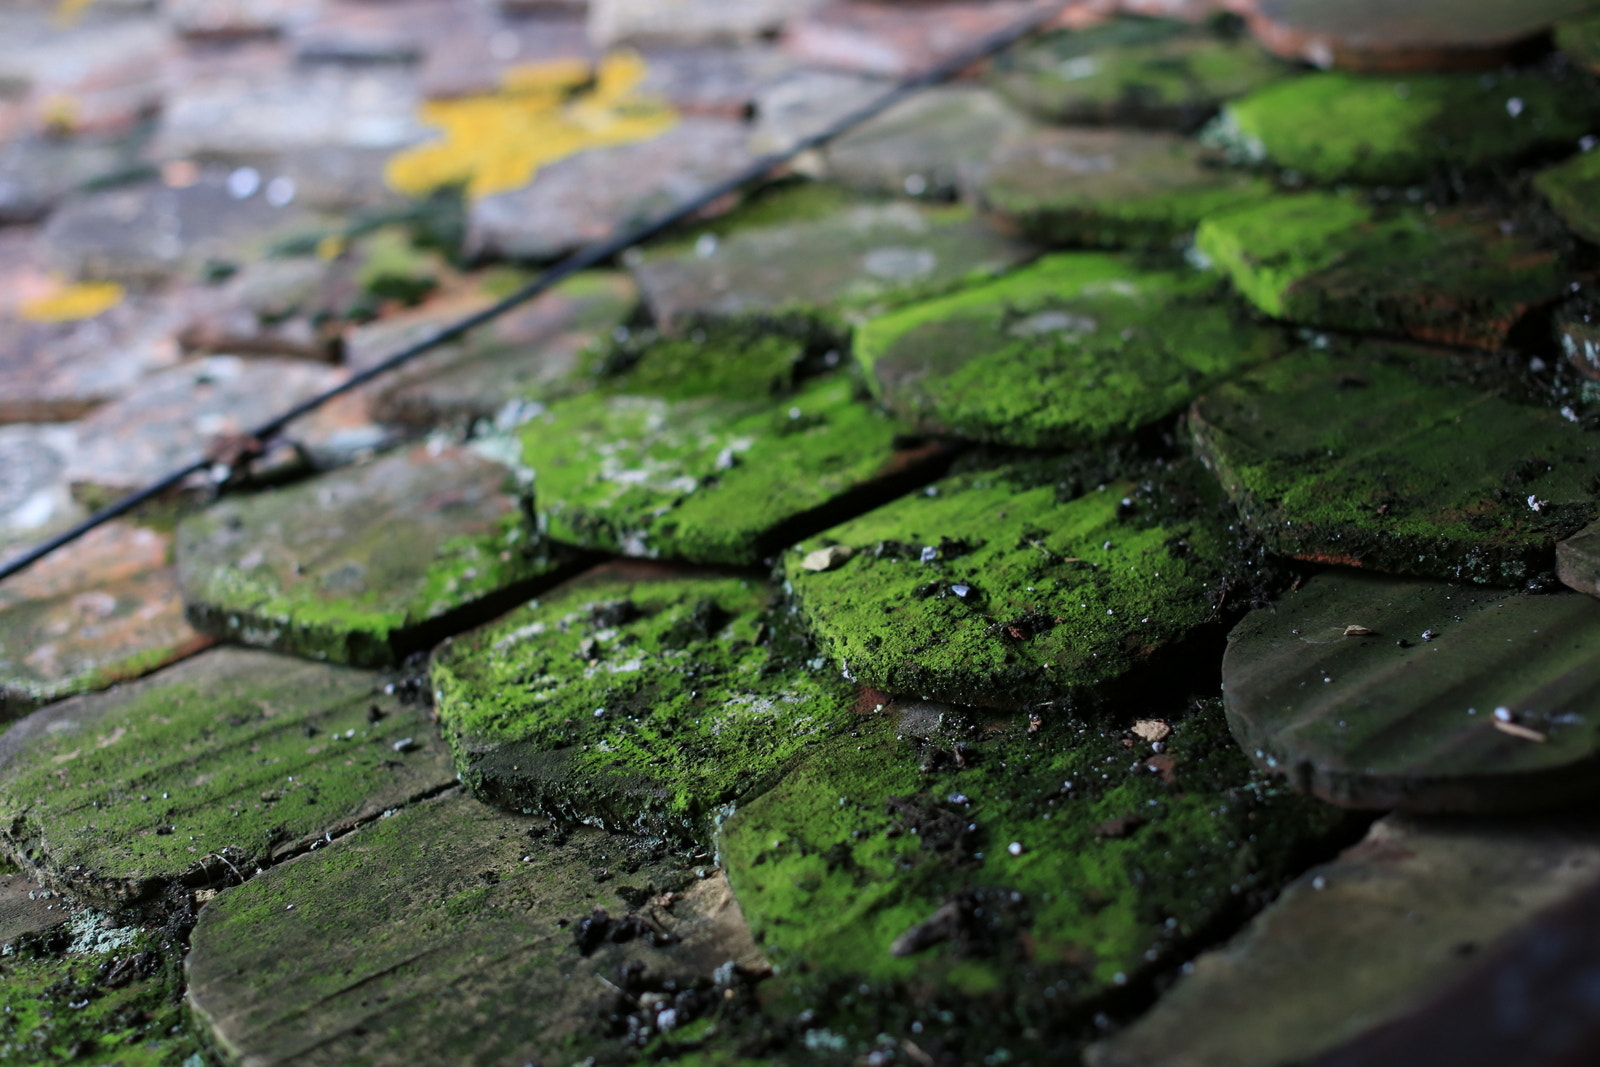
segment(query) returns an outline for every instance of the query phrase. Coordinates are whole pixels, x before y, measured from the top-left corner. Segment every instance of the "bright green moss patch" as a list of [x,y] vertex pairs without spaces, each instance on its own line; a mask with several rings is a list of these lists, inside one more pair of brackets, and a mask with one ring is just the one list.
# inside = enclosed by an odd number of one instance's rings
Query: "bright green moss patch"
[[1002,1041],[1021,1062],[1061,1062],[1061,1045],[1083,1020],[1073,1010],[1183,958],[1188,941],[1216,936],[1259,904],[1344,823],[1335,811],[1257,778],[1228,736],[1217,701],[1174,720],[1159,747],[1121,728],[1101,730],[1054,711],[1037,722],[987,719],[947,706],[935,729],[915,735],[896,707],[863,721],[858,735],[830,742],[772,790],[736,811],[722,826],[717,847],[745,916],[787,985],[810,989],[822,1023],[849,1038],[918,1020],[919,1040],[965,1051],[959,1062],[977,1062]]
[[903,202],[859,201],[780,223],[739,228],[720,237],[708,230],[695,243],[648,254],[633,271],[658,322],[673,330],[701,320],[778,318],[809,322],[834,331],[874,311],[991,276],[1030,258],[1034,251],[1028,244],[1001,234],[964,207],[915,205]]
[[540,601],[443,645],[433,658],[432,676],[437,708],[463,781],[482,799],[507,808],[624,829],[677,834],[703,831],[718,808],[768,785],[796,754],[849,722],[854,695],[823,662],[787,658],[772,648],[772,619],[763,613],[770,593],[764,584],[748,578],[696,575],[643,564],[612,564],[564,586]]
[[151,933],[103,927],[104,915],[82,910],[69,928],[70,944],[57,952],[40,945],[27,945],[0,958],[0,1061],[19,1064],[76,1064],[127,1067],[202,1067],[209,1062],[187,1025],[182,1003],[181,949]]
[[556,574],[571,557],[540,539],[522,509],[504,467],[470,451],[417,449],[272,492],[226,500],[181,524],[178,537],[179,574],[191,618],[205,631],[251,644],[334,661],[374,667],[392,662],[435,639],[455,615],[475,608],[487,614],[523,599],[540,579]]
[[1600,468],[1600,443],[1555,411],[1515,404],[1476,387],[1449,383],[1446,357],[1397,347],[1369,346],[1348,351],[1308,350],[1282,359],[1216,389],[1196,402],[1190,420],[1197,446],[1247,520],[1274,549],[1299,558],[1358,565],[1386,571],[1517,585],[1552,565],[1553,543],[1577,531],[1596,515],[1594,479]]
[[1214,280],[1200,273],[1146,270],[1128,259],[1099,253],[1058,254],[997,281],[905,308],[873,320],[858,329],[855,349],[875,392],[890,410],[925,429],[1023,446],[1076,446],[1136,430],[1179,409],[1208,384],[1282,351],[1280,334],[1243,321],[1217,298]]
[[850,376],[842,374],[811,380],[789,391],[802,351],[798,344],[770,335],[735,345],[688,340],[660,342],[648,348],[637,366],[603,390],[554,404],[519,430],[523,464],[533,472],[535,502],[546,533],[561,542],[633,556],[734,564],[755,563],[792,538],[794,530],[826,524],[826,510],[859,496],[891,495],[939,452],[936,446],[901,444],[908,427],[858,400]]
[[50,883],[92,900],[118,901],[145,897],[177,879],[197,886],[224,885],[248,875],[257,861],[280,856],[450,782],[449,762],[424,712],[381,692],[379,676],[249,650],[216,649],[111,692],[76,698],[35,712],[0,736],[0,814],[5,849]]
[[[1071,500],[1047,461],[950,478],[832,529],[784,554],[783,565],[797,604],[822,648],[847,675],[879,689],[987,705],[1021,706],[1115,679],[1205,621],[1213,610],[1207,596],[1220,576],[1227,543],[1226,514],[1209,479],[1192,464],[1155,474],[1143,482],[1115,482]],[[847,546],[854,554],[822,571],[810,554],[831,543]]]
[[1324,72],[1276,82],[1228,105],[1201,138],[1226,151],[1239,163],[1282,166],[1316,182],[1402,183],[1420,180],[1443,166],[1475,168],[1520,156],[1540,147],[1575,141],[1588,131],[1597,101],[1592,87],[1577,77],[1556,78],[1535,71],[1480,75],[1476,73],[1379,76]]
[[1265,53],[1247,34],[1234,32],[1224,23],[1200,26],[1160,19],[1120,18],[1090,29],[1052,33],[1000,54],[990,80],[1009,98],[1050,120],[1067,123],[1116,122],[1191,128],[1208,118],[1220,103],[1285,77],[1293,68]]
[[1168,134],[1141,131],[1051,128],[1000,148],[990,159],[978,188],[984,203],[1032,237],[1051,245],[1169,247],[1189,233],[1204,217],[1266,199],[1274,191],[1270,182],[1244,172],[1208,165],[1193,142]]
[[1196,249],[1230,277],[1240,292],[1265,313],[1286,320],[1352,330],[1407,335],[1443,343],[1495,347],[1503,343],[1518,319],[1529,309],[1556,299],[1567,289],[1571,275],[1557,253],[1486,213],[1461,210],[1433,215],[1417,210],[1378,211],[1347,195],[1315,193],[1275,199],[1260,205],[1206,219],[1196,232]]
[[1600,242],[1600,153],[1591,151],[1580,154],[1563,163],[1540,172],[1534,177],[1534,186],[1547,200],[1555,211],[1574,232],[1589,241]]

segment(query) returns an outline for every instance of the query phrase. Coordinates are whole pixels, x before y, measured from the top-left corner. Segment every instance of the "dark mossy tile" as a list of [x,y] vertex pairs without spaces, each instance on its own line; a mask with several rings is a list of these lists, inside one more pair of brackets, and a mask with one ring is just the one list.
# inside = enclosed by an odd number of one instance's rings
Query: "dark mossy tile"
[[115,924],[106,914],[86,908],[72,915],[69,926],[19,944],[8,944],[0,971],[0,1058],[9,1063],[46,1064],[71,1063],[98,1067],[204,1067],[209,1061],[183,1009],[183,947],[160,933]]
[[[542,295],[477,330],[461,342],[424,356],[396,371],[373,399],[374,416],[384,421],[417,427],[472,426],[477,420],[496,418],[511,405],[544,402],[588,388],[592,383],[588,359],[634,311],[640,297],[637,288],[625,272],[596,270],[579,273]],[[430,314],[412,319],[420,327],[438,330],[487,305],[468,307],[450,303]],[[504,297],[525,279],[509,272],[479,290],[488,300]],[[420,336],[390,337],[387,343],[369,343],[375,357],[385,358]],[[385,319],[371,327],[378,334]]]
[[1600,71],[1600,13],[1588,13],[1563,19],[1554,26],[1553,32],[1554,42],[1559,49],[1577,61],[1593,70]]
[[243,649],[213,649],[150,677],[101,694],[76,697],[36,711],[0,736],[0,808],[5,849],[49,884],[86,899],[119,902],[146,898],[171,883],[222,884],[247,876],[257,864],[284,856],[454,780],[450,763],[424,709],[406,706],[384,692],[378,675]]
[[1380,211],[1347,194],[1311,193],[1280,198],[1201,222],[1194,247],[1231,278],[1240,292],[1263,312],[1279,319],[1349,330],[1407,335],[1439,343],[1499,347],[1525,311],[1558,299],[1568,291],[1573,275],[1557,251],[1479,208],[1433,213],[1407,208]]
[[1222,673],[1230,725],[1241,746],[1257,761],[1324,799],[1353,807],[1423,811],[1513,811],[1544,807],[1589,795],[1600,787],[1600,721],[1592,705],[1600,670],[1592,651],[1600,637],[1600,602],[1568,591],[1540,596],[1429,581],[1407,581],[1341,570],[1320,574],[1269,607],[1250,614],[1231,634]]
[[847,676],[880,689],[990,706],[1025,706],[1116,679],[1202,624],[1214,612],[1209,596],[1222,577],[1229,517],[1211,481],[1195,463],[1153,472],[1143,481],[1114,480],[1075,499],[1057,464],[1041,461],[952,477],[801,543],[783,556],[784,572],[797,604],[821,648]]
[[1592,300],[1580,299],[1558,308],[1554,316],[1554,329],[1562,349],[1572,367],[1585,377],[1594,380],[1600,380],[1600,315],[1596,315],[1600,309]]
[[1036,251],[1026,242],[1000,234],[962,207],[843,199],[825,189],[799,189],[771,199],[761,211],[748,212],[749,224],[719,235],[709,231],[696,240],[650,253],[633,270],[657,323],[677,331],[703,320],[791,318],[835,329],[875,311],[1001,272],[1029,259]]
[[1245,12],[1252,30],[1264,44],[1285,57],[1307,61],[1321,67],[1335,66],[1352,70],[1396,72],[1493,68],[1521,55],[1555,22],[1592,6],[1590,0],[1519,0],[1515,4],[1496,0],[1411,0],[1376,5],[1358,0],[1252,0],[1247,5],[1235,5]]
[[1226,151],[1239,163],[1282,167],[1315,182],[1405,183],[1421,180],[1443,167],[1476,168],[1514,159],[1539,148],[1572,143],[1588,131],[1598,103],[1592,85],[1576,76],[1558,77],[1533,70],[1491,74],[1415,74],[1402,78],[1327,72],[1306,75],[1272,84],[1226,106],[1201,137]]
[[[1571,812],[1555,818],[1426,819],[1392,815],[1375,822],[1362,842],[1301,875],[1235,939],[1201,954],[1152,1009],[1124,1030],[1087,1051],[1088,1067],[1167,1067],[1180,1047],[1183,1067],[1275,1067],[1326,1062],[1317,1057],[1369,1029],[1403,1017],[1478,968],[1485,951],[1545,910],[1581,895],[1600,871],[1600,828],[1591,812]],[[1399,1062],[1431,1062],[1432,1050]],[[1470,1063],[1470,1056],[1447,1056],[1438,1062]]]
[[1591,150],[1577,155],[1563,163],[1539,172],[1534,178],[1533,184],[1572,231],[1588,241],[1600,243],[1600,154]]
[[1592,524],[1556,545],[1557,572],[1563,583],[1574,590],[1594,596],[1600,596],[1600,524]]
[[178,533],[178,571],[191,619],[205,631],[245,643],[332,661],[372,667],[392,663],[438,639],[469,612],[484,617],[520,601],[573,562],[573,553],[542,540],[518,500],[513,477],[505,467],[468,449],[419,447],[283,489],[226,499],[181,523]]
[[770,784],[799,752],[849,723],[856,694],[820,661],[787,656],[773,646],[775,620],[766,611],[771,590],[758,580],[623,561],[602,566],[490,625],[448,641],[433,654],[432,679],[438,713],[462,779],[481,799],[502,807],[615,829],[682,836],[705,830],[719,808]]
[[1145,269],[1129,258],[1099,253],[1058,253],[999,280],[910,306],[869,321],[856,332],[855,351],[875,393],[890,410],[928,431],[1027,447],[1077,446],[1132,432],[1177,410],[1207,385],[1284,350],[1279,332],[1248,323],[1217,299],[1215,280],[1202,273]]
[[1050,245],[1166,248],[1185,237],[1205,217],[1267,199],[1275,189],[1270,182],[1244,172],[1209,165],[1206,156],[1192,141],[1170,134],[1129,130],[1050,128],[999,147],[986,163],[977,190],[984,205],[1031,237]]
[[[581,1062],[589,1053],[620,1063],[641,1044],[663,1056],[707,1038],[707,1017],[749,1012],[745,975],[766,970],[720,875],[701,880],[660,847],[586,828],[556,836],[545,820],[496,812],[459,793],[415,804],[293,862],[285,863],[218,897],[201,912],[187,961],[190,1003],[209,1038],[230,1062],[276,1064]],[[612,1023],[631,1014],[651,1028],[612,1030]],[[671,1009],[666,1036],[660,1036],[662,1013]]]
[[1101,729],[1052,711],[1032,725],[1026,718],[994,719],[950,707],[934,731],[909,730],[896,705],[861,720],[858,734],[820,748],[785,780],[723,821],[717,847],[745,917],[786,983],[840,1042],[883,1032],[946,1051],[952,1062],[980,1063],[1000,1045],[1015,1063],[1063,1063],[1098,999],[1141,988],[1150,975],[1186,956],[1186,944],[1258,906],[1294,871],[1301,856],[1342,832],[1348,817],[1255,776],[1226,733],[1216,701],[1166,721],[1167,736],[1155,747],[1121,728]]
[[531,471],[539,520],[550,537],[581,547],[649,558],[673,558],[702,563],[753,564],[800,536],[826,525],[840,511],[869,505],[911,487],[948,452],[945,445],[906,437],[911,427],[881,413],[857,396],[858,385],[844,372],[790,386],[804,350],[799,343],[776,335],[740,335],[655,342],[634,368],[599,391],[552,404],[519,430],[522,464]]
[[1420,349],[1371,345],[1344,351],[1306,349],[1216,388],[1194,404],[1189,421],[1198,449],[1249,523],[1274,550],[1299,558],[1444,578],[1518,585],[1550,566],[1553,545],[1593,520],[1600,444],[1556,411],[1513,403],[1481,388],[1450,382],[1450,357]]
[[0,721],[15,718],[41,704],[133,679],[209,646],[213,640],[194,629],[185,618],[178,582],[168,562],[172,540],[168,534],[124,521],[106,524],[0,585]]
[[1087,29],[1051,33],[1000,54],[989,79],[1004,95],[1048,120],[1069,123],[1115,123],[1193,128],[1211,116],[1219,104],[1290,74],[1292,68],[1263,52],[1255,42],[1221,24],[1197,25],[1159,18],[1119,18]]

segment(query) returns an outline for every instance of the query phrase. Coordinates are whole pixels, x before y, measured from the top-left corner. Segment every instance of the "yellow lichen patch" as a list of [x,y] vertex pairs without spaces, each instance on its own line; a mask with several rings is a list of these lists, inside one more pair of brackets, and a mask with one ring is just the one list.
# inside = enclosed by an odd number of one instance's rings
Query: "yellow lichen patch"
[[20,306],[20,313],[23,320],[35,322],[64,322],[92,318],[116,306],[124,299],[125,291],[121,285],[113,282],[88,282],[63,285],[46,294],[26,300]]
[[676,113],[666,104],[636,91],[646,72],[645,62],[634,52],[608,54],[595,70],[577,59],[530,65],[508,71],[496,93],[424,103],[421,120],[443,132],[443,138],[398,154],[388,163],[386,178],[392,189],[418,197],[448,185],[463,184],[469,197],[479,197],[524,186],[545,165],[592,148],[648,140],[668,130],[676,121]]

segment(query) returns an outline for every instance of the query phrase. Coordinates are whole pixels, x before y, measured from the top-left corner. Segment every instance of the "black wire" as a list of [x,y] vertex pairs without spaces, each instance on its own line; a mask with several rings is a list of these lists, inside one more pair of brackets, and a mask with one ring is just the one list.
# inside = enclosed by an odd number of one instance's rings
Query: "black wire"
[[[1063,8],[1069,0],[1050,0],[1015,23],[942,60],[924,72],[909,76],[865,105],[781,151],[761,156],[732,176],[714,184],[660,216],[586,246],[551,267],[516,292],[353,375],[340,384],[295,405],[245,434],[261,442],[273,438],[289,423],[341,395],[421,355],[455,339],[544,292],[574,274],[607,261],[631,247],[670,228],[806,152],[822,146],[922,90],[941,83],[1036,31]],[[0,566],[0,580],[4,580],[101,525],[128,512],[180,485],[185,479],[212,466],[217,461],[205,456],[98,510],[74,526]]]

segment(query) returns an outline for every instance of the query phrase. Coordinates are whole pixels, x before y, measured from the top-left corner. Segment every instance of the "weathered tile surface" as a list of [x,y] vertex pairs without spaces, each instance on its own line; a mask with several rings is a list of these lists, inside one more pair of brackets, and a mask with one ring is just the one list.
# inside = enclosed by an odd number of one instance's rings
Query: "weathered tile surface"
[[[849,72],[802,68],[764,88],[755,96],[753,123],[749,144],[754,153],[768,153],[784,151],[803,138],[820,132],[834,122],[854,112],[893,84],[887,80]],[[824,169],[819,157],[797,159],[795,166],[807,174],[821,174]]]
[[173,43],[162,21],[147,10],[107,10],[79,11],[79,18],[58,18],[53,4],[9,4],[0,15],[0,36],[8,45],[0,59],[0,82],[18,102],[23,133],[39,134],[62,130],[89,133],[125,131],[156,108],[163,96],[162,68],[173,56]]
[[1577,591],[1600,597],[1600,525],[1592,524],[1556,545],[1557,572],[1564,584]]
[[1404,71],[1494,67],[1514,56],[1516,47],[1539,35],[1554,22],[1592,7],[1590,0],[1523,0],[1512,5],[1489,0],[1416,0],[1380,5],[1351,0],[1253,0],[1244,7],[1252,30],[1265,45],[1282,55],[1319,65],[1370,71]]
[[0,866],[0,922],[0,945],[9,948],[19,938],[51,929],[67,921],[69,908],[64,898],[24,874],[15,866],[7,862]]
[[992,90],[975,85],[948,85],[927,90],[898,104],[833,141],[824,149],[828,176],[845,184],[865,190],[946,197],[971,190],[973,173],[994,149],[1030,132],[1035,124]]
[[782,43],[791,55],[811,64],[899,78],[918,73],[980,40],[1021,20],[1031,9],[1026,0],[997,0],[990,2],[967,0],[940,0],[912,5],[881,0],[836,0],[800,14],[788,25]]
[[662,98],[681,114],[745,120],[763,92],[798,70],[797,62],[774,46],[747,44],[732,47],[719,45],[648,47],[643,50],[647,72],[640,86],[641,93]]
[[65,197],[89,185],[121,178],[142,168],[137,137],[39,137],[0,143],[0,225],[12,225],[40,220]]
[[533,472],[533,498],[548,535],[579,547],[650,558],[672,558],[704,563],[754,564],[789,542],[832,522],[830,517],[894,495],[918,483],[946,453],[940,443],[906,439],[907,425],[884,415],[859,398],[850,375],[839,373],[789,387],[802,348],[785,338],[735,335],[657,343],[629,375],[601,390],[554,403],[519,429],[522,465]]
[[[766,970],[721,877],[699,881],[678,862],[641,842],[585,828],[554,839],[543,820],[497,813],[458,793],[412,806],[308,856],[271,870],[212,902],[201,915],[187,963],[191,1004],[224,1054],[251,1064],[345,1064],[353,1062],[564,1062],[579,1049],[620,1058],[631,1044],[645,1044],[662,1028],[681,1031],[686,1052],[717,1029],[723,1007],[749,1010],[736,967]],[[632,1012],[651,1029],[608,1036],[609,1026]],[[568,923],[588,924],[596,943],[583,955]],[[668,1052],[679,1033],[649,1046]],[[618,921],[595,920],[595,908]]]
[[[374,414],[383,421],[422,426],[445,424],[468,425],[479,419],[494,418],[510,405],[543,402],[585,387],[595,348],[632,314],[640,295],[631,277],[620,272],[594,271],[580,274],[471,334],[467,340],[424,356],[393,374],[374,399]],[[401,317],[392,315],[351,335],[361,339],[345,349],[362,361],[394,354],[404,343],[397,336],[380,345],[371,343],[373,336],[386,333],[381,324]],[[433,328],[443,327],[463,315],[462,305],[453,303],[410,320],[419,325],[425,316]]]
[[1425,811],[1527,810],[1583,796],[1595,790],[1595,764],[1600,761],[1600,725],[1593,721],[1592,695],[1600,680],[1591,652],[1600,633],[1600,602],[1569,591],[1533,597],[1498,590],[1333,571],[1316,577],[1272,606],[1251,614],[1232,632],[1222,671],[1230,724],[1242,747],[1260,762],[1324,799],[1355,807]]
[[434,641],[473,612],[483,617],[525,599],[539,580],[560,570],[568,556],[542,540],[517,501],[511,474],[505,467],[464,448],[437,450],[422,446],[275,491],[226,499],[181,523],[178,534],[178,571],[191,618],[205,631],[253,645],[362,666],[390,664]]
[[[1207,594],[1220,579],[1227,518],[1204,474],[1189,464],[1138,483],[1118,479],[1075,498],[1069,472],[1047,459],[989,472],[955,476],[800,543],[782,557],[786,580],[821,649],[846,675],[883,690],[1013,708],[1052,700],[1067,690],[1112,681],[1202,624],[1213,612]],[[832,544],[850,550],[817,555]]]
[[996,1058],[1032,1063],[1059,1062],[1072,1049],[1087,1005],[1123,987],[1138,989],[1150,973],[1182,957],[1186,941],[1225,917],[1252,908],[1294,869],[1297,852],[1335,834],[1342,821],[1330,808],[1262,786],[1229,743],[1213,701],[1172,722],[1159,755],[1115,729],[1103,731],[1053,711],[1037,727],[948,707],[937,729],[918,739],[892,711],[863,717],[857,734],[820,749],[777,787],[729,816],[717,843],[745,916],[785,981],[811,991],[806,1000],[838,1042],[887,1031],[893,1039],[970,1064]]
[[712,233],[691,244],[648,254],[634,272],[657,324],[679,331],[702,319],[735,319],[794,316],[836,328],[872,312],[1000,272],[1032,257],[1032,245],[1000,234],[963,207],[926,207],[902,202],[854,202],[804,187],[770,205],[773,223],[740,228],[720,238]]
[[773,638],[773,616],[763,614],[772,591],[761,581],[628,562],[606,565],[496,622],[446,643],[434,656],[431,677],[442,727],[451,744],[462,780],[482,799],[498,806],[611,829],[679,836],[705,832],[719,809],[770,785],[799,752],[851,724],[856,692],[818,662],[806,662],[791,638]]
[[864,324],[856,333],[854,348],[874,392],[890,410],[925,429],[1022,446],[1075,446],[1130,432],[1178,409],[1208,384],[1271,357],[1284,348],[1278,332],[1249,323],[1216,299],[1214,281],[1196,272],[1144,269],[1132,259],[1098,253],[1058,254],[1001,279],[894,311]]
[[711,41],[752,40],[774,33],[793,17],[818,5],[824,0],[590,0],[588,16],[589,37],[599,46],[607,47],[625,43],[701,43]]
[[1600,197],[1600,153],[1591,151],[1581,153],[1563,163],[1540,172],[1534,177],[1534,186],[1573,232],[1589,241],[1600,241],[1600,209],[1595,206]]
[[186,622],[175,576],[168,565],[171,537],[151,529],[122,522],[108,523],[0,585],[0,719],[12,719],[40,704],[132,679],[211,644]]
[[1242,164],[1272,164],[1318,182],[1402,183],[1420,180],[1445,167],[1472,169],[1514,159],[1535,149],[1573,143],[1588,130],[1596,105],[1592,87],[1576,76],[1556,77],[1533,71],[1498,74],[1417,74],[1402,79],[1328,72],[1274,82],[1228,105],[1202,136]]
[[197,887],[227,885],[248,876],[254,867],[283,858],[406,802],[441,789],[454,780],[448,756],[425,711],[384,693],[381,676],[249,650],[216,648],[136,683],[50,705],[12,726],[0,739],[0,808],[5,814],[4,847],[50,885],[83,899],[117,903],[144,898],[175,882]]
[[[616,227],[664,212],[715,182],[736,174],[751,158],[745,146],[746,132],[737,122],[689,116],[668,132],[643,143],[593,149],[542,168],[530,184],[520,190],[482,197],[471,205],[467,245],[470,253],[522,259],[547,259],[609,235]],[[650,174],[651,181],[640,184],[640,174]]]
[[70,454],[75,445],[76,435],[72,425],[32,423],[0,427],[0,547],[0,554],[6,554],[14,543],[35,540],[64,528],[84,515],[72,499],[65,473]]
[[[212,356],[148,376],[118,400],[101,406],[78,424],[79,439],[66,474],[73,485],[110,492],[127,491],[141,487],[204,454],[218,436],[241,434],[299,401],[342,381],[344,370],[291,358],[244,359],[236,356]],[[289,437],[326,443],[329,435],[339,433],[335,412],[326,411],[291,428]]]
[[317,219],[295,205],[275,205],[262,191],[241,199],[229,190],[226,172],[209,172],[193,185],[175,189],[156,181],[93,193],[71,201],[52,214],[41,230],[40,241],[47,263],[68,276],[148,283],[199,270],[209,259],[234,264],[261,256],[273,242],[298,235],[317,226]]
[[322,0],[170,0],[162,7],[162,13],[175,32],[186,38],[205,40],[233,40],[245,38],[277,36],[312,18]]
[[1449,356],[1420,350],[1375,345],[1342,351],[1306,349],[1214,389],[1194,404],[1189,423],[1201,454],[1225,486],[1244,518],[1274,550],[1300,558],[1445,578],[1518,585],[1550,566],[1553,545],[1593,520],[1596,508],[1592,487],[1595,446],[1592,437],[1553,410],[1512,403],[1481,387],[1452,383]]
[[[1375,1025],[1405,1016],[1427,998],[1470,972],[1486,953],[1543,909],[1577,895],[1600,874],[1600,832],[1588,814],[1574,812],[1556,820],[1383,818],[1358,845],[1302,875],[1238,937],[1200,956],[1153,1010],[1122,1033],[1089,1050],[1090,1067],[1277,1067],[1292,1063],[1325,1063],[1318,1056]],[[1413,1062],[1426,1062],[1443,1050],[1434,1045]],[[1449,1063],[1474,1062],[1447,1054]]]
[[220,284],[188,287],[177,297],[182,322],[176,337],[186,351],[200,353],[287,355],[330,361],[338,351],[337,323],[351,308],[359,295],[352,265],[311,256],[269,257],[247,263]]
[[1241,172],[1214,166],[1192,141],[1163,133],[1126,130],[1049,128],[997,149],[982,165],[976,191],[983,204],[1030,236],[1053,245],[1160,248],[1184,239],[1203,218],[1264,200],[1274,193],[1270,182]]
[[1251,39],[1164,19],[1122,18],[1078,31],[1063,31],[1026,41],[996,59],[990,81],[1011,99],[1050,121],[1073,123],[1120,123],[1193,128],[1210,117],[1221,103],[1284,77],[1291,69],[1263,53]]
[[1588,299],[1578,299],[1556,310],[1554,317],[1554,325],[1557,338],[1571,366],[1586,378],[1600,380],[1600,319],[1596,315],[1596,305]]
[[1567,294],[1573,274],[1559,253],[1494,213],[1480,208],[1430,214],[1410,207],[1380,211],[1342,193],[1305,193],[1205,219],[1197,231],[1195,248],[1229,276],[1240,293],[1268,315],[1297,322],[1364,332],[1403,334],[1438,343],[1494,348],[1503,344],[1523,313]]

